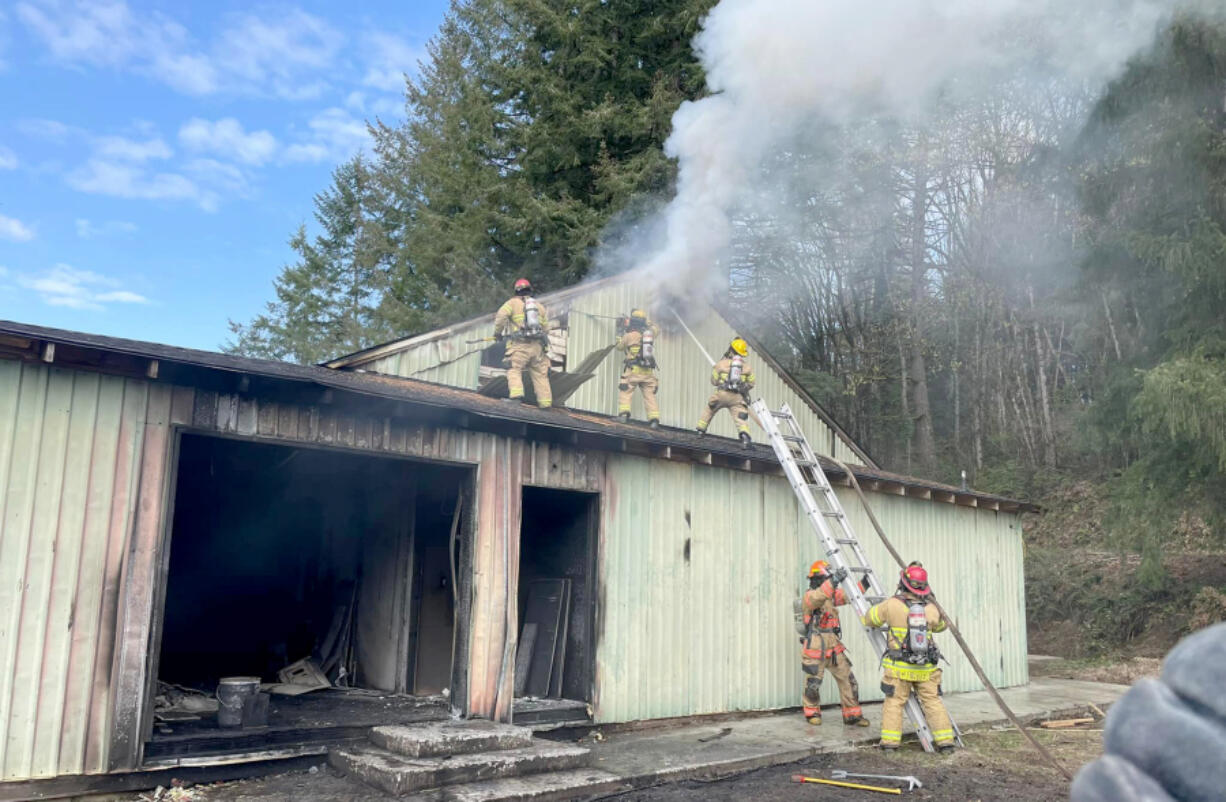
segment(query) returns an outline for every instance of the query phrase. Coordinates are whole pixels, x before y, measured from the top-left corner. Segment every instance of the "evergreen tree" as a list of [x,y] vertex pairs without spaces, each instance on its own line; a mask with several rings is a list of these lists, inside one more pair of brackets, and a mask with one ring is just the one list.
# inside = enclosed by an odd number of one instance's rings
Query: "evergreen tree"
[[387,248],[367,166],[358,157],[335,169],[331,188],[315,196],[316,218],[323,231],[312,242],[302,226],[289,242],[299,257],[298,263],[285,267],[273,284],[278,300],[268,303],[265,312],[246,326],[231,321],[230,326],[235,338],[225,350],[251,356],[307,363],[319,362],[369,346],[387,335],[374,313],[385,282]]
[[1151,576],[1158,577],[1158,547],[1172,520],[1192,505],[1220,523],[1226,510],[1226,307],[1226,107],[1221,90],[1226,83],[1226,16],[1213,18],[1182,16],[1166,31],[1151,54],[1134,62],[1104,97],[1083,137],[1083,201],[1092,242],[1086,273],[1091,292],[1122,298],[1134,322],[1121,335],[1110,329],[1121,357],[1119,368],[1105,378],[1107,402],[1091,420],[1102,442],[1122,452],[1131,462],[1118,485],[1120,523],[1137,535]]

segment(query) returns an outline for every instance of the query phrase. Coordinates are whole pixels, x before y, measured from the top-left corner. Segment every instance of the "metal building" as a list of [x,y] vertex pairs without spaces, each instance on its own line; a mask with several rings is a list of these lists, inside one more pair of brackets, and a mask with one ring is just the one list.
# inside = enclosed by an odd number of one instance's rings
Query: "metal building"
[[[313,753],[371,723],[355,701],[324,728],[290,727],[296,737],[193,735],[192,724],[165,725],[156,714],[160,682],[196,686],[228,673],[265,673],[344,634],[344,681],[398,700],[388,715],[415,720],[452,713],[524,721],[571,717],[600,723],[796,707],[802,683],[791,606],[817,549],[769,448],[686,431],[706,398],[708,370],[684,331],[666,325],[659,344],[664,429],[611,419],[618,368],[612,356],[572,383],[566,411],[511,405],[477,391],[499,371],[487,352],[466,342],[489,333],[488,317],[357,354],[325,367],[299,366],[0,322],[0,782]],[[850,465],[901,551],[922,558],[992,680],[1003,687],[1027,682],[1019,502],[883,472],[771,361],[754,348],[761,396],[806,411],[811,442]],[[613,316],[643,302],[625,284],[606,282],[545,298],[566,325],[557,349],[563,369],[610,344]],[[564,577],[567,605],[555,620],[549,656],[521,648],[536,591]],[[690,325],[709,350],[722,350],[733,330],[713,311]],[[974,673],[957,659],[945,675],[949,692],[976,688]],[[874,675],[867,644],[855,633],[848,642],[863,675]],[[849,494],[844,501],[857,526],[867,533],[864,515]],[[876,682],[861,682],[865,699],[877,698]],[[846,478],[831,462],[832,481]]]

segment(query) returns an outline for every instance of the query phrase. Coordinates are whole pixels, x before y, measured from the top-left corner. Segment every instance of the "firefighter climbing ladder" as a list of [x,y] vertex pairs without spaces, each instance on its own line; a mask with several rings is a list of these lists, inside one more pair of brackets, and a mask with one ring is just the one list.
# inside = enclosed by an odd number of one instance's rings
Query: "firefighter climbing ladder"
[[[842,586],[856,614],[862,617],[872,605],[888,597],[820,464],[789,407],[785,404],[780,411],[772,411],[764,400],[758,399],[751,406],[768,438],[791,485],[815,532],[825,548],[828,561],[833,567],[844,569],[849,577]],[[934,751],[933,738],[917,698],[912,693],[905,707],[925,751]],[[887,649],[885,634],[880,630],[865,627],[868,638],[878,658],[882,659]]]

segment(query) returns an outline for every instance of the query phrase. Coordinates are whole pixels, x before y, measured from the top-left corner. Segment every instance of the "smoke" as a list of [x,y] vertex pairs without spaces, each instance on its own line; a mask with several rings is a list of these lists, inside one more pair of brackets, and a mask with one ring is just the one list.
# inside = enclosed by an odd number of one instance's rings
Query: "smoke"
[[1127,59],[1152,41],[1159,24],[1175,9],[1171,0],[872,0],[723,0],[710,12],[693,44],[707,73],[709,97],[682,104],[673,117],[673,131],[664,148],[679,164],[676,195],[650,230],[650,256],[640,269],[670,297],[693,297],[696,288],[720,291],[726,278],[726,261],[738,217],[777,214],[788,198],[766,210],[754,208],[765,195],[800,192],[793,209],[802,209],[819,187],[797,185],[824,179],[807,172],[804,181],[780,180],[781,171],[770,165],[780,152],[827,135],[831,129],[854,130],[874,121],[919,127],[934,123],[934,114],[988,99],[1008,83],[1057,81],[1100,89],[1121,70]]

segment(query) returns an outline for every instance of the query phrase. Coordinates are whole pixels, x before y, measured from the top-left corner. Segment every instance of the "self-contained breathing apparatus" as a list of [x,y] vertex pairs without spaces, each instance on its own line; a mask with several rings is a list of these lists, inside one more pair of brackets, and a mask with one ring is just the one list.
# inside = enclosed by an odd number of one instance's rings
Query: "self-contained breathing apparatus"
[[917,601],[908,601],[907,634],[899,649],[889,650],[888,655],[891,659],[910,663],[917,666],[936,665],[943,657],[930,636],[925,603]]
[[738,354],[734,354],[731,358],[729,370],[723,388],[735,392],[742,392],[742,377],[744,366],[743,358]]
[[513,339],[524,340],[540,340],[547,343],[548,336],[543,324],[540,305],[529,295],[522,298],[524,319],[523,325],[511,335]]
[[637,309],[617,319],[617,328],[620,336],[631,330],[640,333],[639,349],[637,355],[632,356],[628,355],[624,361],[625,367],[639,367],[654,370],[659,368],[654,353],[654,330],[648,322],[644,311]]

